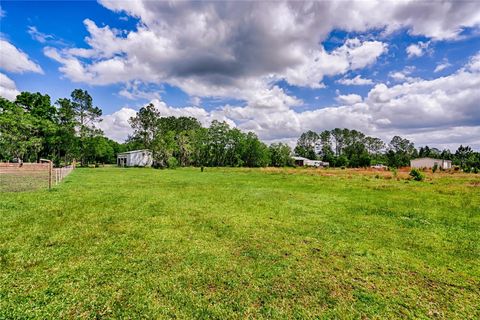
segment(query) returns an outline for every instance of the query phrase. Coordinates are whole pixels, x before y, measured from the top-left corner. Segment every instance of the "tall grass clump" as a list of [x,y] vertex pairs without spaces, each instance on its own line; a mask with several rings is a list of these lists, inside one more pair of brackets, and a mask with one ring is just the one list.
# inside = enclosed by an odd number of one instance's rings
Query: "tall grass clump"
[[414,168],[410,171],[409,175],[414,179],[412,180],[419,181],[423,181],[425,177],[425,175],[418,169]]

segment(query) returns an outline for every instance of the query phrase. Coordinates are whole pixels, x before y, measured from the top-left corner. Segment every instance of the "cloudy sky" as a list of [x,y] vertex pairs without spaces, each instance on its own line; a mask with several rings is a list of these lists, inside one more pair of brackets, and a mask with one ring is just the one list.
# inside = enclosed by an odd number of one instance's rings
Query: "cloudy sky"
[[480,8],[477,1],[344,1],[290,2],[216,1],[212,2],[138,1],[103,1],[48,2],[2,1],[0,16],[0,95],[12,100],[19,91],[37,91],[49,94],[53,100],[67,96],[75,88],[87,89],[105,113],[101,126],[108,137],[121,141],[131,132],[127,120],[143,105],[153,102],[163,115],[184,115],[196,117],[206,125],[213,119],[223,120],[244,130],[255,131],[265,142],[280,141],[294,143],[302,131],[331,129],[338,127],[356,129],[389,141],[394,134],[408,137],[418,145],[456,148],[461,142],[480,150]]

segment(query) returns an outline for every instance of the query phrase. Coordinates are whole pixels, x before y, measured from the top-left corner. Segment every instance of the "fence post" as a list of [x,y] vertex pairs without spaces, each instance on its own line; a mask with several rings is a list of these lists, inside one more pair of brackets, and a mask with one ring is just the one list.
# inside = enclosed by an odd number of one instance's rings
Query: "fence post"
[[40,161],[47,162],[49,164],[48,169],[48,181],[49,191],[52,187],[52,176],[53,164],[51,160],[45,159],[40,159]]
[[52,187],[52,163],[53,162],[49,161],[49,191]]

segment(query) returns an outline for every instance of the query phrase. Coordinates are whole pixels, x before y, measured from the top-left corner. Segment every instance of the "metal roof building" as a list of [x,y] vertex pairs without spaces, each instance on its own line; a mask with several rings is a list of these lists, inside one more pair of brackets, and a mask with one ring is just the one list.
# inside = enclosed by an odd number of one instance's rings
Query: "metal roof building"
[[448,160],[429,158],[418,158],[410,161],[410,166],[413,168],[433,168],[436,164],[439,169],[450,169],[452,166],[452,161]]
[[153,162],[152,151],[145,149],[141,150],[137,150],[120,153],[117,156],[117,165],[125,167],[136,167],[134,166],[143,167],[148,167],[152,165]]
[[294,156],[293,158],[296,166],[303,166],[322,167],[328,167],[329,165],[329,163],[318,160],[312,160],[302,157]]

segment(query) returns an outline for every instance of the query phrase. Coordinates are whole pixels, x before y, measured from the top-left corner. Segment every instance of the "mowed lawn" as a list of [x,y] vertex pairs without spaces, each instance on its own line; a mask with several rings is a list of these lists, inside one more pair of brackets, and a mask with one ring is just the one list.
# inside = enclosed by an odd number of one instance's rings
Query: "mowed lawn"
[[0,192],[0,318],[91,318],[237,319],[242,318],[284,319],[299,318],[419,318],[478,319],[480,315],[480,175],[436,175],[424,182],[390,179],[341,170],[206,169],[204,173],[192,168],[172,170],[104,168],[75,170],[63,183],[51,191]]

